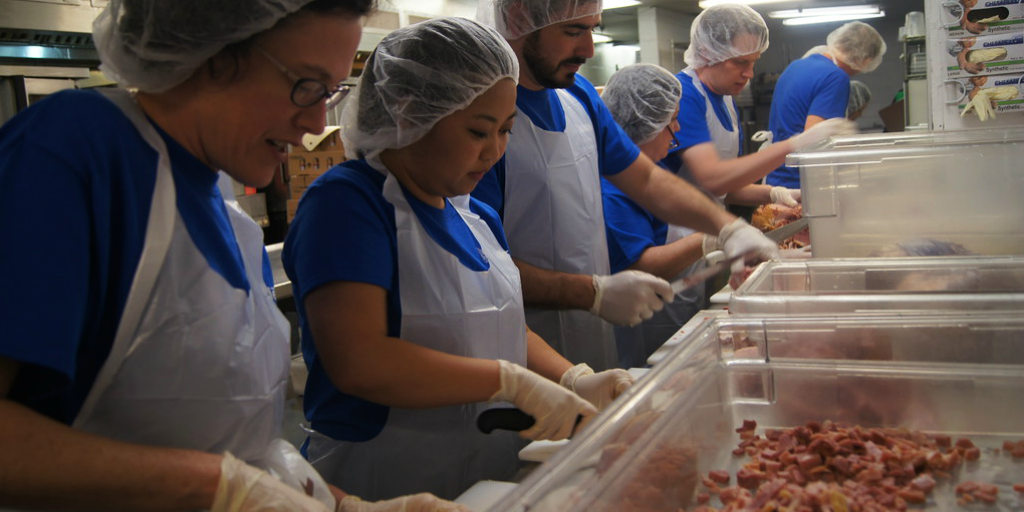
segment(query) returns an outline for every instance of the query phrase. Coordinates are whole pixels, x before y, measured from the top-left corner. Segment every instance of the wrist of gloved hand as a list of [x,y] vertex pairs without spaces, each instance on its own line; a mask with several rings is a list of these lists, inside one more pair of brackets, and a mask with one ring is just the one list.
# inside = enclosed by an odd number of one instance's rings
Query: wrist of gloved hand
[[836,135],[843,135],[857,133],[857,125],[852,121],[842,118],[831,118],[818,123],[801,133],[794,135],[788,139],[792,146],[794,152],[822,141]]
[[469,508],[463,505],[441,499],[431,494],[425,493],[421,493],[375,502],[367,502],[355,496],[349,495],[340,501],[337,512],[472,512]]
[[672,300],[673,296],[670,284],[665,280],[644,272],[633,270],[627,270],[611,275],[593,275],[592,280],[595,292],[595,299],[590,312],[615,325],[633,326],[653,316],[654,312],[661,310],[666,302]]
[[705,234],[703,236],[701,248],[702,248],[702,255],[706,258],[710,254],[715,251],[721,250],[718,237],[713,235]]
[[210,512],[282,512],[286,511],[307,512],[332,512],[325,504],[290,487],[266,472],[237,459],[229,453],[225,452],[221,462],[221,474]]
[[566,371],[560,380],[560,384],[576,393],[591,403],[600,410],[612,402],[635,382],[635,378],[628,372],[622,369],[611,369],[596,374],[587,364],[579,364]]
[[535,440],[546,439],[555,440],[567,438],[574,432],[578,415],[589,416],[597,413],[595,407],[576,394],[526,368],[504,360],[498,360],[500,383],[500,388],[489,401],[505,401],[513,403],[521,410],[534,418],[535,422],[531,428],[519,433],[521,437]]
[[800,189],[791,189],[779,186],[775,186],[770,189],[769,194],[771,203],[784,205],[790,207],[797,207],[800,203]]
[[718,236],[727,258],[743,254],[747,256],[738,260],[732,264],[732,274],[742,274],[744,267],[779,257],[779,250],[777,244],[769,239],[760,231],[749,224],[741,218],[736,218],[730,223],[723,227]]

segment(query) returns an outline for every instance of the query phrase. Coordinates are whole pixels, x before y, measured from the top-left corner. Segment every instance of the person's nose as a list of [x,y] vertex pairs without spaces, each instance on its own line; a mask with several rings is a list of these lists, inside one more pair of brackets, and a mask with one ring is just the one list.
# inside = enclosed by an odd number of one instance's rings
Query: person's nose
[[589,32],[585,37],[580,38],[580,44],[578,44],[575,50],[574,56],[589,59],[593,58],[595,54],[595,46],[593,40],[593,32]]
[[493,163],[499,159],[504,150],[505,144],[501,136],[493,136],[488,138],[481,149],[480,156],[480,160]]
[[754,66],[755,65],[751,64],[750,65],[746,67],[743,71],[741,76],[747,80],[753,79],[754,75]]
[[308,107],[301,107],[295,119],[296,126],[308,133],[314,134],[318,134],[323,132],[326,126],[326,100],[322,100],[316,104]]

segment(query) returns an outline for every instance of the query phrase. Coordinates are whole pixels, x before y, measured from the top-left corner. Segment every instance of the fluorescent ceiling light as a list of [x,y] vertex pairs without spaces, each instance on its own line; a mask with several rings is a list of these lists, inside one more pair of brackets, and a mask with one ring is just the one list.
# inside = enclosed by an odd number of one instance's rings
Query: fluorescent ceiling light
[[858,14],[836,15],[815,16],[796,18],[783,19],[783,25],[791,26],[843,21],[883,17],[885,16],[885,12],[881,11],[877,14]]
[[728,3],[738,3],[748,5],[753,5],[782,2],[788,0],[702,0],[698,2],[698,6],[703,9],[716,5]]
[[619,8],[635,6],[641,3],[637,0],[604,0],[602,3],[602,9],[605,10],[615,9]]
[[861,15],[874,15],[882,12],[878,5],[866,5],[862,6],[847,6],[816,8],[795,9],[775,11],[769,12],[768,16],[772,18],[781,18],[785,19],[792,18],[819,16]]
[[602,34],[596,33],[592,33],[593,44],[607,43],[613,41],[612,37]]

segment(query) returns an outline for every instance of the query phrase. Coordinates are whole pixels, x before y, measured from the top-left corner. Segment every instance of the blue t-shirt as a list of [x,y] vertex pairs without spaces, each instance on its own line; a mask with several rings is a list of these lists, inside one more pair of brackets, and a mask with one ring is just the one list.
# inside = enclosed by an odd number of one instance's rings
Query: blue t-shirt
[[[141,254],[156,176],[156,152],[145,142],[119,108],[95,91],[67,91],[53,94],[15,116],[0,128],[0,219],[0,238],[10,250],[0,251],[0,268],[6,285],[18,294],[0,310],[4,334],[0,338],[0,355],[22,363],[8,397],[44,415],[67,424],[75,419],[111,347]],[[234,236],[216,183],[217,175],[160,130],[168,148],[177,195],[176,203],[190,235],[209,263],[236,288],[250,289]]]
[[[338,281],[359,282],[378,286],[386,290],[387,336],[399,337],[401,330],[401,314],[397,231],[394,207],[382,194],[386,176],[372,168],[365,160],[351,160],[335,166],[315,181],[304,194],[285,241],[282,257],[285,269],[291,280],[300,318],[303,356],[309,369],[304,398],[305,413],[315,429],[339,440],[366,441],[378,435],[387,421],[388,407],[343,393],[333,385],[318,356],[304,309],[304,298],[319,286]],[[454,207],[448,202],[443,210],[426,205],[402,188],[403,193],[419,221],[433,241],[458,258],[468,268],[478,271],[488,270],[489,264],[479,251],[479,243]],[[501,245],[507,250],[504,234],[495,212],[479,200],[471,199],[470,210],[486,222]]]
[[[577,73],[575,83],[566,90],[579,100],[590,116],[597,141],[600,173],[605,176],[618,174],[631,165],[640,155],[639,149],[616,122],[591,83]],[[566,125],[565,113],[554,89],[535,91],[519,86],[517,90],[517,107],[536,126],[547,131],[564,132]],[[478,185],[472,195],[491,206],[496,211],[503,214],[506,165],[504,155]],[[517,131],[514,127],[510,137],[517,137]],[[528,121],[521,119],[517,123]]]
[[654,216],[618,189],[607,179],[602,178],[602,194],[608,248],[612,274],[626,269],[637,262],[645,249],[664,245],[667,238],[668,225]]
[[[713,92],[702,83],[698,84],[707,95],[707,101],[690,76],[682,71],[676,74],[682,85],[682,92],[679,111],[677,118],[681,129],[674,134],[680,145],[671,151],[661,162],[661,166],[678,173],[683,167],[682,154],[688,149],[699,144],[713,142],[706,119],[708,102],[710,102],[717,118],[724,128],[730,131],[740,130],[736,136],[742,141],[742,127],[733,127],[726,104],[725,96]],[[733,110],[739,112],[733,99]],[[739,150],[737,157],[742,155],[742,144]]]
[[[773,141],[782,141],[804,131],[807,117],[813,115],[827,119],[845,116],[849,98],[850,77],[827,57],[818,53],[795,61],[788,66],[778,80],[773,95],[769,119],[769,130],[773,133]],[[766,176],[766,184],[791,188],[800,188],[799,169],[783,165]]]

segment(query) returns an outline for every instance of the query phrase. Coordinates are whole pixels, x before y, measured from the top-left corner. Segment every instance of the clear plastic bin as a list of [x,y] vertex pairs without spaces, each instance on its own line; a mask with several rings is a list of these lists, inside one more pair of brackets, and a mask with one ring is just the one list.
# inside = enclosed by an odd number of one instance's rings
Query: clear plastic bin
[[[757,434],[828,420],[868,428],[900,427],[972,440],[980,450],[980,460],[963,464],[947,478],[936,476],[938,484],[925,503],[910,508],[934,511],[956,509],[954,487],[968,480],[996,484],[1000,502],[983,510],[1022,510],[1021,494],[1012,490],[1012,485],[1024,481],[1024,464],[1000,449],[1005,441],[1024,440],[1024,408],[1019,406],[1024,390],[1024,318],[987,314],[970,315],[846,316],[797,318],[733,316],[710,318],[667,358],[601,414],[565,448],[531,474],[490,512],[606,512],[695,510],[697,496],[705,490],[700,480],[712,470],[728,470],[736,483],[736,472],[751,458],[732,454],[740,441],[736,430],[746,420],[757,421]],[[720,506],[713,494],[709,505]]]
[[756,314],[807,314],[888,311],[955,310],[1017,310],[1024,314],[1024,257],[1004,256],[978,257],[812,259],[804,261],[769,261],[759,266],[754,272],[730,297],[729,310],[733,313]]
[[1024,189],[1024,128],[1010,128],[841,137],[787,157],[787,165],[800,168],[804,217],[810,218],[811,249],[814,257],[865,257],[888,245],[914,238],[925,238],[958,243],[977,254],[990,255],[1012,254],[1024,256],[1024,209],[1020,205]]

